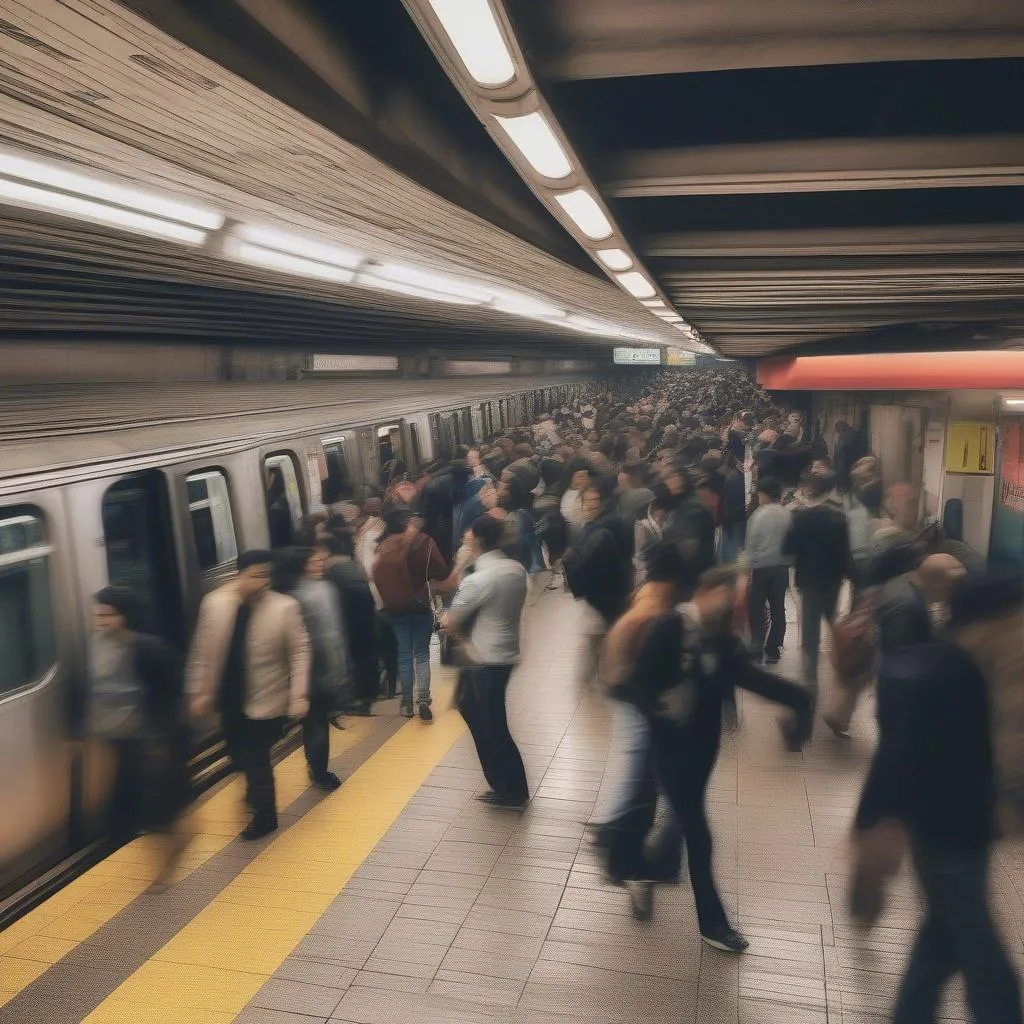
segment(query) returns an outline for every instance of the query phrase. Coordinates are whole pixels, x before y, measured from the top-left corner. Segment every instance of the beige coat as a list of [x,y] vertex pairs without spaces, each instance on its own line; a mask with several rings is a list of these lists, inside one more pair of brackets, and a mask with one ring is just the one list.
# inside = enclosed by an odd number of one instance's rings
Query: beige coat
[[[249,625],[246,656],[245,713],[248,718],[303,717],[308,709],[308,694],[311,660],[309,639],[298,602],[291,597],[271,591],[264,594],[254,605]],[[203,714],[213,711],[240,601],[235,583],[228,583],[205,597],[201,605],[187,665],[187,687],[194,713]]]

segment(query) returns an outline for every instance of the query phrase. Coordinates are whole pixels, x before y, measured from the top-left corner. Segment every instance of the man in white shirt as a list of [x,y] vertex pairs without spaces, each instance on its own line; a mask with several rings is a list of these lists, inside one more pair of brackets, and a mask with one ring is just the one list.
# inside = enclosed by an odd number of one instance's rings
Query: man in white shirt
[[490,516],[482,516],[471,525],[470,536],[475,555],[472,570],[464,577],[444,621],[445,629],[469,637],[464,651],[471,664],[461,669],[457,689],[457,707],[469,727],[490,791],[480,799],[498,807],[523,807],[529,798],[525,766],[507,723],[505,695],[512,670],[519,657],[519,637],[521,616],[528,589],[527,573],[521,564],[502,553],[503,523]]

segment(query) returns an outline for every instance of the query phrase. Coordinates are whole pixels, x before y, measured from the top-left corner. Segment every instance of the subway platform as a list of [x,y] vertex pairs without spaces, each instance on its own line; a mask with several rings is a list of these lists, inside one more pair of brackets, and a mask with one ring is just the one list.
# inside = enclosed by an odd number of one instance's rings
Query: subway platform
[[[878,926],[867,934],[850,923],[845,904],[848,873],[847,831],[874,740],[873,705],[859,709],[850,742],[836,739],[819,724],[804,754],[784,752],[775,725],[777,709],[741,693],[739,731],[727,734],[709,794],[717,874],[729,911],[752,945],[742,957],[720,953],[700,943],[689,883],[657,889],[653,921],[634,921],[625,891],[606,885],[584,827],[611,781],[606,775],[611,720],[606,702],[574,682],[579,650],[572,599],[560,592],[542,592],[529,612],[524,659],[510,687],[510,720],[525,758],[534,799],[523,813],[487,807],[473,798],[485,788],[469,736],[450,704],[452,671],[435,667],[435,722],[400,719],[394,700],[332,734],[332,766],[346,781],[330,796],[308,787],[302,751],[291,754],[277,769],[282,829],[254,845],[235,838],[243,823],[240,782],[233,778],[206,796],[190,817],[191,842],[170,887],[153,887],[161,859],[159,837],[140,837],[0,934],[0,1021],[4,1024],[325,1024],[439,1024],[620,1022],[632,1024],[881,1024],[886,1021],[922,908],[911,877],[902,877]],[[1024,971],[1024,848],[1000,847],[993,872],[995,910],[1015,961]],[[944,1001],[942,1021],[967,1021],[958,983]],[[795,676],[797,635],[793,621],[780,671]]]

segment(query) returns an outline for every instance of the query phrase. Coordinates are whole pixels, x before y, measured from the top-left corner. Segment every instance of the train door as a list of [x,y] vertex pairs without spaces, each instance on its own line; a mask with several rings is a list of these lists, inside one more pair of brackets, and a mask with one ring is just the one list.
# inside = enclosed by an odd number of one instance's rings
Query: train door
[[289,451],[264,454],[263,463],[265,496],[270,548],[275,549],[289,546],[293,543],[305,513],[295,454]]
[[321,483],[321,495],[324,505],[332,505],[345,500],[352,500],[354,493],[354,484],[351,473],[351,464],[348,451],[349,438],[343,435],[322,438],[322,449],[326,474]]
[[206,594],[235,576],[238,547],[227,474],[221,467],[189,471],[185,479],[194,553],[194,571],[198,573],[201,593]]
[[411,468],[418,471],[422,461],[422,448],[419,433],[419,425],[413,421],[408,424],[410,445]]
[[402,421],[381,425],[375,427],[377,457],[380,470],[381,485],[386,488],[393,479],[398,479],[408,470],[402,435]]
[[72,825],[75,817],[75,757],[69,733],[69,716],[80,681],[71,667],[78,663],[81,641],[63,507],[59,492],[53,491],[0,501],[0,776],[3,780],[3,812],[0,816],[0,901],[66,856],[73,847]]

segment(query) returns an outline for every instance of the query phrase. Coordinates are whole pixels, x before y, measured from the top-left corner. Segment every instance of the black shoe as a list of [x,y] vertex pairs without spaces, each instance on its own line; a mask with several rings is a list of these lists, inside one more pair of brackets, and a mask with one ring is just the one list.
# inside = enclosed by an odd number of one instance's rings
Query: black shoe
[[749,942],[739,933],[727,925],[723,925],[701,936],[704,942],[715,948],[726,952],[741,953],[748,948]]
[[630,899],[631,910],[634,918],[640,921],[649,921],[653,915],[653,882],[646,880],[627,880],[624,884]]
[[779,663],[780,659],[780,653],[777,651],[765,653],[765,663],[768,665],[775,665]]
[[421,701],[418,706],[418,713],[421,720],[425,722],[429,722],[433,720],[433,715],[429,703],[425,701]]
[[491,791],[480,795],[478,799],[482,802],[495,807],[522,810],[528,802],[529,797],[521,797],[507,796]]
[[324,775],[317,777],[311,777],[312,784],[317,788],[327,792],[331,792],[337,789],[342,785],[342,781],[335,773],[328,771]]
[[342,724],[340,715],[336,715],[329,718],[329,724],[334,728],[340,731],[344,731],[346,727]]
[[810,739],[813,731],[813,718],[809,712],[795,712],[791,714],[783,716],[778,719],[778,725],[786,747],[789,752],[798,753]]
[[257,814],[253,816],[248,826],[244,829],[240,835],[241,839],[248,841],[256,840],[265,836],[274,831],[278,828],[278,822],[276,814],[266,816]]

